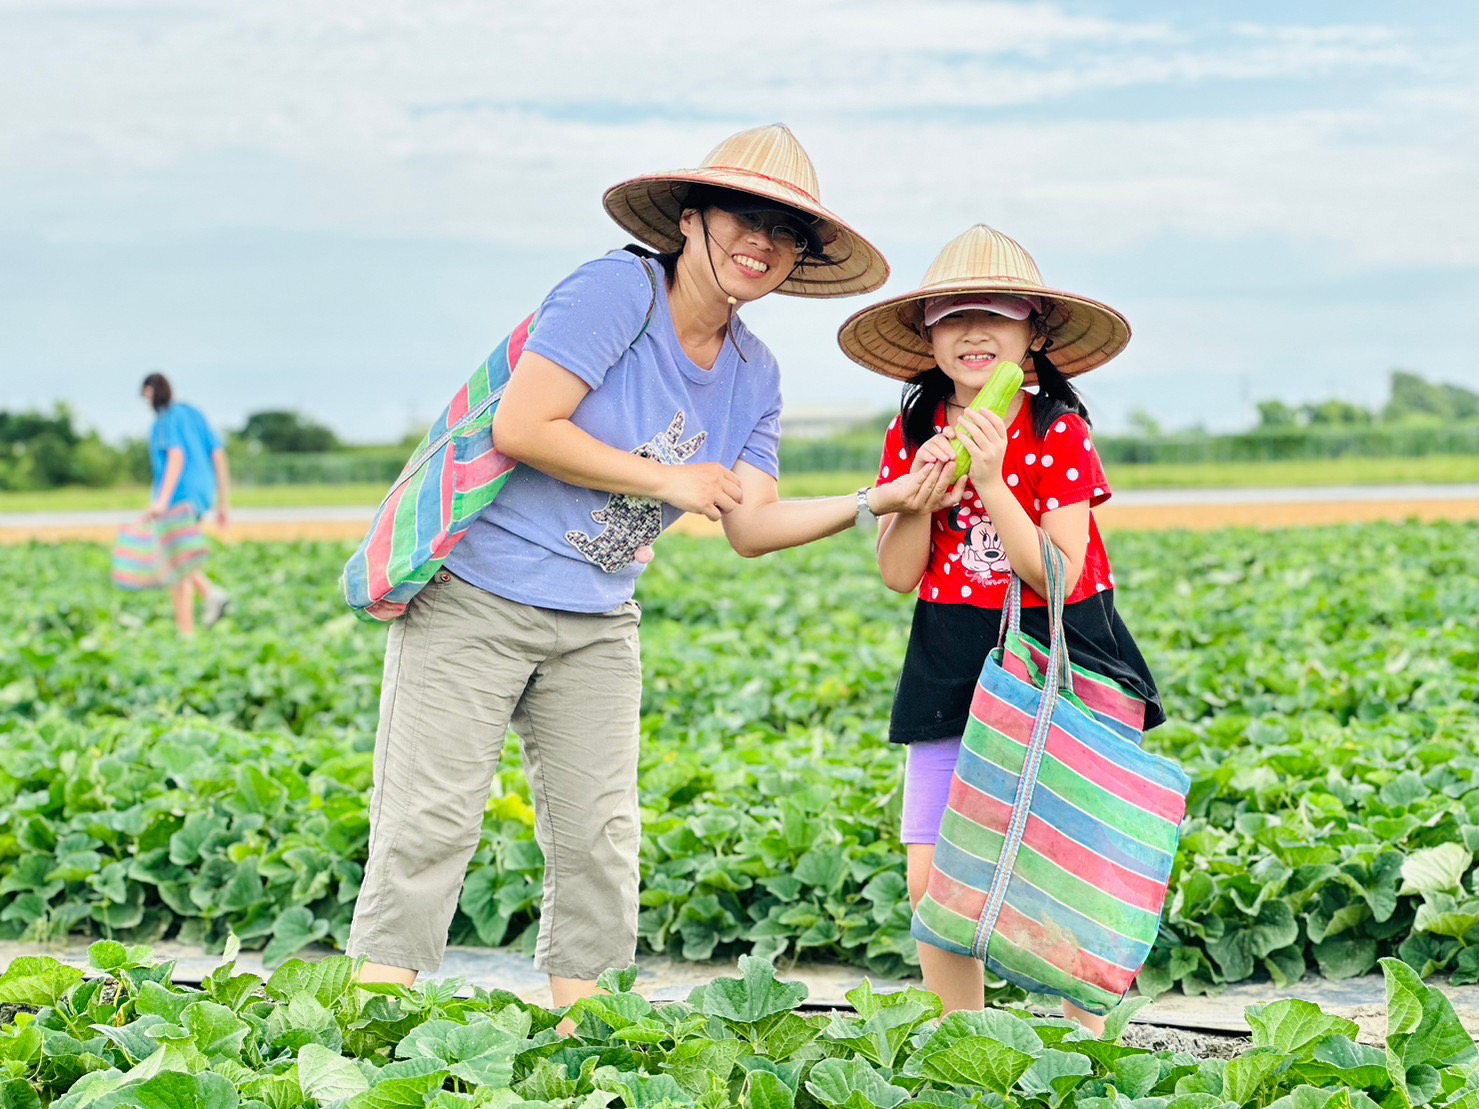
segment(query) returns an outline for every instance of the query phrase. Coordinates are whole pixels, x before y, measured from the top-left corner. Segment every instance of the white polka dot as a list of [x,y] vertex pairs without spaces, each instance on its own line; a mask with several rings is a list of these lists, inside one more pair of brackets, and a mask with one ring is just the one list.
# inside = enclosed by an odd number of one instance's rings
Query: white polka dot
[[1060,433],[1066,431],[1066,422],[1060,421],[1054,426],[1053,430]]
[[1059,506],[1059,501],[1055,498],[1049,498],[1047,502],[1047,508],[1050,510],[1056,510]]
[[896,416],[889,425],[889,430],[893,430],[897,428],[899,423],[899,417]]
[[[931,593],[931,599],[937,599],[939,595],[939,588],[932,588]],[[1101,589],[1103,588],[1101,584]]]
[[1115,584],[1114,579],[1112,574],[1110,574],[1108,580],[1110,585],[1112,586]]
[[1101,487],[1096,487],[1093,491],[1093,495],[1097,497],[1103,495],[1104,491]]
[[952,556],[952,560],[947,562],[943,567],[944,573],[949,574],[951,571],[953,559]]
[[1092,450],[1092,444],[1090,439],[1087,436],[1083,441],[1084,448],[1087,452],[1087,450]]
[[1053,456],[1049,455],[1044,455],[1042,458],[1041,465],[1046,468],[1051,467],[1054,461]]
[[1014,440],[1020,437],[1021,432],[1019,430],[1012,433],[1011,438]]
[[1018,475],[1012,474],[1007,476],[1007,484],[1012,487],[1016,487],[1019,483]]
[[1069,468],[1066,473],[1067,480],[1076,480],[1079,476],[1079,471],[1075,468]]
[[1102,582],[1096,584],[1096,592],[1101,592],[1106,590],[1107,586]]
[[1036,462],[1037,458],[1036,453],[1030,453],[1025,456],[1026,463],[1030,465]]
[[960,593],[963,599],[971,596],[972,590],[970,586],[966,585],[961,587]]
[[889,466],[883,466],[881,473],[882,478],[888,478],[891,472]]
[[1034,498],[1034,508],[1041,511],[1042,505],[1041,499]]
[[907,449],[901,448],[899,452],[899,457],[901,461],[907,459],[908,455]]

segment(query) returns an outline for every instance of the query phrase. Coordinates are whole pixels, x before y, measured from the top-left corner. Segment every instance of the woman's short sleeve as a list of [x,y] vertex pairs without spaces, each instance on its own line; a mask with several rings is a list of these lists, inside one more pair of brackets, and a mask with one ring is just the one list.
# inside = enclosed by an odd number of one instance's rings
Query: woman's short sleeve
[[1040,443],[1036,457],[1029,453],[1024,460],[1032,478],[1032,487],[1045,512],[1085,500],[1093,507],[1109,499],[1111,492],[1101,460],[1093,444],[1089,425],[1077,414],[1065,414],[1053,423]]
[[540,306],[524,349],[535,352],[575,374],[593,390],[601,385],[608,370],[622,357],[645,325],[656,290],[642,260],[624,252],[586,263],[555,287]]

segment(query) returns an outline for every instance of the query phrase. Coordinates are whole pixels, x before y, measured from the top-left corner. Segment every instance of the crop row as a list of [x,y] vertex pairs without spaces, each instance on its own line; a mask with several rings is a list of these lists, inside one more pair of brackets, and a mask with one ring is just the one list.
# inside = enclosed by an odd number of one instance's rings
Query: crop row
[[[1181,760],[1195,782],[1161,938],[1140,981],[1144,993],[1179,985],[1194,992],[1264,974],[1283,984],[1310,970],[1345,978],[1396,955],[1420,971],[1479,981],[1479,905],[1472,865],[1479,842],[1479,650],[1471,630],[1479,583],[1467,566],[1479,526],[1408,525],[1283,532],[1121,534],[1112,538],[1121,606],[1160,679],[1171,721],[1146,743]],[[164,597],[118,595],[107,586],[105,552],[81,545],[0,550],[4,578],[29,583],[0,638],[0,938],[54,939],[77,932],[140,944],[175,937],[219,948],[230,930],[276,962],[311,942],[343,943],[361,875],[383,631],[361,625],[339,607],[332,586],[343,548],[313,544],[228,547],[212,564],[239,599],[231,619],[187,646],[174,637]],[[665,539],[643,585],[644,697],[642,946],[689,959],[742,954],[845,960],[884,975],[905,974],[915,964],[897,833],[900,750],[885,743],[888,708],[906,637],[911,603],[882,589],[865,546],[847,537],[747,563],[712,541]],[[541,864],[516,745],[510,744],[453,926],[454,942],[528,945],[541,892]]]

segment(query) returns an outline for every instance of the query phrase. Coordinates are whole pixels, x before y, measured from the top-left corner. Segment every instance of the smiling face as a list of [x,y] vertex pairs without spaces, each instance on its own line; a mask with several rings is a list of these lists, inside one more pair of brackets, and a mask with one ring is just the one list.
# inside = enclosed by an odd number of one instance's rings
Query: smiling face
[[991,312],[973,309],[949,315],[937,321],[927,332],[937,364],[957,385],[957,400],[967,404],[987,382],[998,365],[1007,361],[1026,363],[1029,346],[1034,344],[1034,328],[1031,321],[1011,319]]
[[[696,272],[718,278],[721,293],[744,303],[755,300],[773,291],[790,276],[799,258],[798,252],[777,245],[764,227],[753,228],[736,216],[717,208],[708,208],[701,219],[697,210],[689,209],[683,213],[679,226],[686,238],[685,254],[693,253]],[[703,260],[705,221],[708,228],[708,252],[713,269]]]

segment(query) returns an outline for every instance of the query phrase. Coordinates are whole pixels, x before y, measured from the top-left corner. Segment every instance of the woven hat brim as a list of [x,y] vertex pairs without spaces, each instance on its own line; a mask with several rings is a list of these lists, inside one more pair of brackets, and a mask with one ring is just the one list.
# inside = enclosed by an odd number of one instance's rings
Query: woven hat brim
[[[903,381],[937,365],[930,345],[916,329],[922,316],[923,302],[932,297],[972,292],[989,292],[1039,296],[1052,303],[1046,323],[1053,341],[1048,353],[1054,364],[1067,378],[1091,371],[1119,354],[1128,343],[1132,332],[1126,319],[1115,309],[1092,299],[1035,284],[994,279],[941,283],[880,302],[851,316],[838,331],[838,343],[848,357],[871,371]],[[1036,383],[1030,365],[1023,367],[1029,385]]]
[[881,252],[840,218],[804,192],[783,181],[748,172],[729,169],[700,169],[637,177],[611,187],[602,198],[606,210],[620,226],[651,247],[664,252],[679,250],[685,243],[678,226],[682,205],[673,187],[683,184],[707,184],[749,193],[800,210],[822,221],[829,241],[824,251],[825,262],[798,265],[790,277],[775,289],[779,293],[801,297],[822,298],[849,296],[875,291],[886,282],[890,270]]

